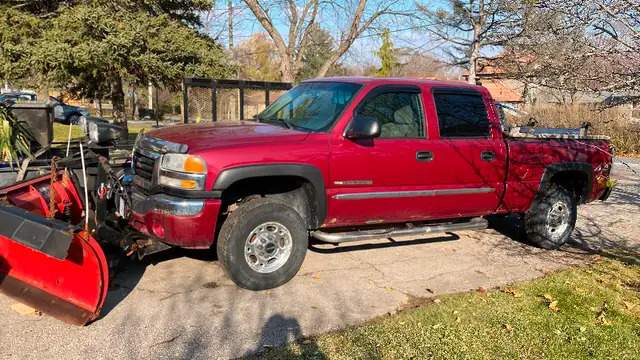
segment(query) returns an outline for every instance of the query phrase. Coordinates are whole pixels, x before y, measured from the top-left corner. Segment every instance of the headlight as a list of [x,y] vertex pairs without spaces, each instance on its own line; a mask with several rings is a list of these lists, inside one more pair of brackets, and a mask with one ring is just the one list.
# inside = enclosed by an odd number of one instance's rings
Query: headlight
[[54,116],[56,119],[60,119],[60,118],[64,117],[64,110],[62,106],[60,105],[55,105],[54,108]]
[[[94,143],[99,143],[99,133],[97,124],[91,121],[88,125],[88,132],[90,141]],[[86,117],[85,119],[85,125],[86,123]]]
[[158,182],[161,185],[188,190],[204,190],[204,184],[207,170],[205,161],[199,156],[184,154],[166,154],[161,157],[160,172]]
[[85,123],[87,123],[89,139],[93,143],[102,145],[115,142],[119,140],[128,136],[126,129],[120,126],[113,124],[106,123],[102,120],[94,118],[89,119],[85,119]]
[[84,133],[88,133],[87,120],[86,116],[81,116],[78,121],[78,124]]

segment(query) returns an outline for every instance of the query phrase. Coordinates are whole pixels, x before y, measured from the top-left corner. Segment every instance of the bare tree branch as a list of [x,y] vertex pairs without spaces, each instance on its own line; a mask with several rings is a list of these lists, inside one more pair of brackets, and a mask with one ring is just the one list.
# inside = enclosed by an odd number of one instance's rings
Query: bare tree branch
[[[306,0],[302,1],[290,0],[273,1],[243,0],[261,25],[273,40],[276,48],[282,59],[281,68],[283,80],[292,82],[302,67],[303,56],[309,45],[310,33],[322,12],[327,15],[327,11],[332,9],[341,15],[352,14],[348,18],[350,20],[345,30],[340,32],[335,50],[319,70],[317,76],[325,76],[329,69],[350,49],[353,44],[364,32],[373,27],[376,22],[386,15],[395,15],[406,14],[402,11],[394,10],[401,0],[377,0],[358,0],[353,9],[349,8],[349,3],[345,1],[331,0],[322,1],[318,0]],[[278,30],[274,19],[263,9],[267,7],[280,9],[282,14],[286,14],[286,20],[287,36],[286,40]]]

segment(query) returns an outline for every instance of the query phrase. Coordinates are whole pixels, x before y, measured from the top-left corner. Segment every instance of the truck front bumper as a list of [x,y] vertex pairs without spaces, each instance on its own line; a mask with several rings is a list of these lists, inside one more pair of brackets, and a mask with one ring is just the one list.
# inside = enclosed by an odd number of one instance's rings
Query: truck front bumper
[[216,226],[220,208],[220,199],[189,199],[162,194],[146,195],[134,190],[132,194],[132,216],[129,222],[132,227],[143,234],[153,237],[167,244],[180,247],[201,249],[210,247],[213,243],[215,238]]

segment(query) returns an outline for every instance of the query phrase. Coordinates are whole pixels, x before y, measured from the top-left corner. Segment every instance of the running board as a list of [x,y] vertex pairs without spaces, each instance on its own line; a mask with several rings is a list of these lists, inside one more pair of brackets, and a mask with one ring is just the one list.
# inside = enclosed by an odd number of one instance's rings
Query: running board
[[467,230],[480,230],[485,229],[489,226],[487,220],[483,218],[474,218],[468,221],[452,223],[445,223],[421,226],[413,226],[378,229],[344,232],[333,232],[315,231],[311,232],[311,236],[321,241],[335,244],[349,242],[379,239],[383,238],[413,236],[431,233],[436,233]]

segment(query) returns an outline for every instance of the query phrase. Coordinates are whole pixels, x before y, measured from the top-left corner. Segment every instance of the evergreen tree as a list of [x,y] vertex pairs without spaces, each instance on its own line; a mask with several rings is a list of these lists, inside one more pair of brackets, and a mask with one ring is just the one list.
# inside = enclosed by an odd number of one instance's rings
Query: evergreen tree
[[398,63],[396,56],[394,52],[394,48],[391,40],[390,33],[389,29],[385,29],[382,34],[382,44],[380,48],[375,54],[380,58],[381,66],[376,73],[377,76],[383,77],[387,77],[392,75]]

